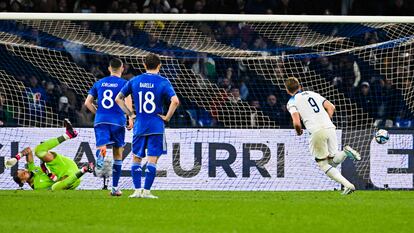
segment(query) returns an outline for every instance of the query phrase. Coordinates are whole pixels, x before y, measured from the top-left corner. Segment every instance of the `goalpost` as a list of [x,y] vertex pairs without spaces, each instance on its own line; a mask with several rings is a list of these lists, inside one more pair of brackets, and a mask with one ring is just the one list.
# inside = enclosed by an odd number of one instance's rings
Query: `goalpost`
[[[69,114],[79,124],[87,116],[81,106],[83,99],[99,74],[106,71],[101,68],[110,57],[120,57],[129,67],[131,74],[143,73],[143,57],[149,53],[156,53],[162,56],[162,74],[171,81],[183,104],[176,122],[171,124],[174,128],[167,130],[168,155],[161,158],[156,188],[168,189],[257,190],[331,190],[341,188],[319,171],[308,149],[308,134],[298,138],[289,124],[289,116],[283,107],[288,99],[282,84],[287,77],[293,76],[299,79],[304,89],[318,92],[336,105],[334,120],[341,147],[347,144],[361,152],[362,160],[356,163],[344,162],[341,172],[361,189],[382,188],[413,189],[414,159],[412,155],[414,136],[412,129],[414,105],[413,92],[413,45],[414,17],[332,16],[277,15],[144,14],[108,14],[0,13],[0,91],[4,115],[8,120],[0,130],[0,189],[12,189],[16,187],[9,175],[17,169],[3,170],[3,160],[26,146],[34,146],[46,138],[61,134],[60,114]],[[81,126],[79,139],[61,145],[56,150],[80,162],[93,159],[95,147],[93,129]],[[383,146],[372,141],[375,130],[386,127],[393,129],[390,141]],[[132,188],[128,170],[131,160],[129,155],[124,161],[121,187]],[[101,188],[99,178],[87,177],[80,187],[88,189]],[[44,88],[30,87],[31,76],[36,77]],[[66,96],[72,106],[67,113],[64,101],[52,97]],[[266,106],[270,93],[277,98],[275,106]],[[233,82],[233,87],[227,85],[226,81]],[[125,155],[131,150],[128,144]],[[363,95],[367,88],[369,95]],[[129,134],[126,141],[131,142]]]

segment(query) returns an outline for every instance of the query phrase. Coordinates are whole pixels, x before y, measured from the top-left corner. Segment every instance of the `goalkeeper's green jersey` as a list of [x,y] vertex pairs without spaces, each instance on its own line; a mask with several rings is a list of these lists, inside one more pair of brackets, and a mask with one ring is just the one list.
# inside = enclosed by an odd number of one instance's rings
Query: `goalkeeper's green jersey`
[[54,183],[42,170],[40,167],[36,166],[35,166],[34,162],[29,162],[28,165],[28,171],[32,173],[33,175],[33,182],[31,186],[34,190],[43,190],[50,189],[51,187]]

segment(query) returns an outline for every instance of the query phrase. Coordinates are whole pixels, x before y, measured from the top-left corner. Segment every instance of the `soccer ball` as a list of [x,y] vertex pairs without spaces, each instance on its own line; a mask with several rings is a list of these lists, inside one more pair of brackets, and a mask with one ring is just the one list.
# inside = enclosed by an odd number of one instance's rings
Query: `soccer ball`
[[389,138],[389,134],[387,130],[381,129],[377,131],[375,135],[375,139],[377,143],[382,144],[386,144],[384,143],[388,142]]

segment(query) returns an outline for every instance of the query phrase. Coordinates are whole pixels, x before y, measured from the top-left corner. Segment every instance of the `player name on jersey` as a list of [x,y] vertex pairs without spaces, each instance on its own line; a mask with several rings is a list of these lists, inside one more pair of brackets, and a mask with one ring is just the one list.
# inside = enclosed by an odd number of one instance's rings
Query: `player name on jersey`
[[140,82],[140,88],[154,88],[154,84],[152,83],[144,83]]
[[118,87],[118,83],[109,83],[106,82],[102,83],[101,87],[105,87],[114,88]]

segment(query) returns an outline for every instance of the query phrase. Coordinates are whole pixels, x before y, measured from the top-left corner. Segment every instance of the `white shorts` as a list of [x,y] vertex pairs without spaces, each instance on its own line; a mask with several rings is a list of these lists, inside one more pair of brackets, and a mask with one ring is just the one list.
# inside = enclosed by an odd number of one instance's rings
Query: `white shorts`
[[325,159],[328,157],[333,157],[337,152],[338,154],[338,145],[336,132],[335,128],[329,128],[325,129],[321,129],[314,133],[310,135],[310,141],[309,145],[311,154],[317,159]]

